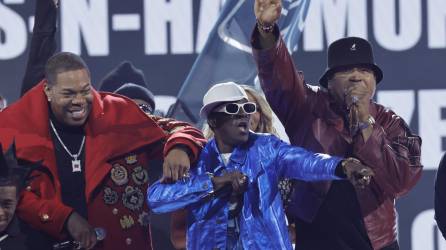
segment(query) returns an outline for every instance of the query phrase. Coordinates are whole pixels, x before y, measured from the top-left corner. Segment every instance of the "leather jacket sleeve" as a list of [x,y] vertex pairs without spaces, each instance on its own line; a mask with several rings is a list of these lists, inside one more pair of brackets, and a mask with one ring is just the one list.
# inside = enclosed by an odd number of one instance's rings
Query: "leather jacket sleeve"
[[292,58],[287,49],[279,33],[278,28],[275,29],[275,34],[277,38],[277,42],[274,47],[267,49],[259,49],[257,40],[260,38],[256,27],[252,35],[253,56],[257,64],[259,78],[261,85],[269,104],[284,126],[286,128],[300,123],[298,121],[304,118],[304,114],[308,112],[312,105],[313,98],[307,98],[307,94],[312,94],[312,91],[308,91],[311,87],[305,84],[303,72],[297,70]]
[[375,174],[370,185],[377,187],[385,194],[393,198],[397,198],[406,193],[415,185],[421,176],[422,172],[422,166],[420,161],[421,147],[421,139],[419,136],[412,134],[405,122],[399,117],[389,110],[382,110],[378,112],[372,134],[366,142],[363,141],[362,136],[358,136],[354,138],[353,155],[372,168]]
[[443,237],[446,238],[446,181],[446,154],[444,154],[438,168],[435,184],[435,197],[434,195],[435,201],[434,205],[435,213],[435,218],[438,227],[442,233]]
[[164,118],[156,116],[150,116],[157,124],[159,126],[162,128],[166,135],[166,141],[163,152],[165,157],[173,147],[180,145],[186,146],[189,150],[191,162],[193,162],[197,159],[200,152],[206,142],[201,131],[198,129],[185,122],[178,121],[170,118]]

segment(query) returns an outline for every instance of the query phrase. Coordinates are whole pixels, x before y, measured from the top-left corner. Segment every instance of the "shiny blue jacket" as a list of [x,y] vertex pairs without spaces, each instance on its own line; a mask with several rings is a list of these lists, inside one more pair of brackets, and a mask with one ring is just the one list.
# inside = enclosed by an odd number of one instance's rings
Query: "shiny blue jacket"
[[158,181],[149,188],[147,197],[149,206],[154,213],[164,213],[174,211],[185,207],[189,209],[187,240],[187,249],[226,249],[226,236],[228,212],[228,196],[214,191],[210,175],[220,176],[226,171],[240,171],[248,177],[248,186],[243,198],[243,206],[239,216],[240,234],[244,249],[292,249],[286,225],[284,211],[278,187],[278,180],[283,177],[294,178],[309,181],[340,179],[335,174],[335,170],[341,158],[331,156],[323,154],[315,154],[299,147],[291,146],[272,135],[250,133],[248,142],[235,148],[226,167],[220,156],[215,140],[210,140],[203,150],[195,168],[192,168],[190,177],[179,181],[173,184],[162,184]]

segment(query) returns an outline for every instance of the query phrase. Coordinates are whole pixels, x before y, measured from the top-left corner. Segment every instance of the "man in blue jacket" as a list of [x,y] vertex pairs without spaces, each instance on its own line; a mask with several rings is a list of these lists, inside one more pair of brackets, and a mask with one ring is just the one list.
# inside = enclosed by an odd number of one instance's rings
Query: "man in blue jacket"
[[205,95],[203,101],[204,105],[200,112],[201,116],[206,119],[215,136],[208,143],[202,152],[195,168],[181,180],[172,184],[157,182],[148,189],[148,206],[156,213],[166,213],[185,207],[189,210],[187,240],[187,249],[292,249],[287,230],[284,212],[277,183],[283,177],[293,178],[308,181],[348,179],[356,185],[363,186],[368,184],[373,172],[354,158],[344,159],[324,154],[315,154],[299,147],[290,146],[271,134],[257,134],[249,131],[250,114],[256,113],[256,105],[249,101],[243,89],[233,82],[214,85]]

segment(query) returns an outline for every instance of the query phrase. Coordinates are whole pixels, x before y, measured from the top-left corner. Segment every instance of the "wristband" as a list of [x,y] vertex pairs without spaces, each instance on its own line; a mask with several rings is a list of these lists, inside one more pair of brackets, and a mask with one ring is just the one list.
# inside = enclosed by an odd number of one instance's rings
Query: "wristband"
[[373,126],[375,124],[375,120],[370,114],[368,118],[365,122],[359,122],[359,130],[363,130],[369,127],[369,126]]
[[260,30],[266,33],[272,33],[274,29],[274,23],[272,24],[266,24],[262,23],[259,19],[256,19],[257,25]]

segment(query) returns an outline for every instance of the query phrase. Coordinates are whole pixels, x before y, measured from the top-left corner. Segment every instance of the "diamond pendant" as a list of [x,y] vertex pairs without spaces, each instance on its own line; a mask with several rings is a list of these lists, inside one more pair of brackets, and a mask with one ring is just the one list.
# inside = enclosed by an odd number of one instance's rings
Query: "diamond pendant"
[[75,160],[72,160],[72,172],[80,172],[82,171],[81,166],[81,161],[77,159],[73,159]]

